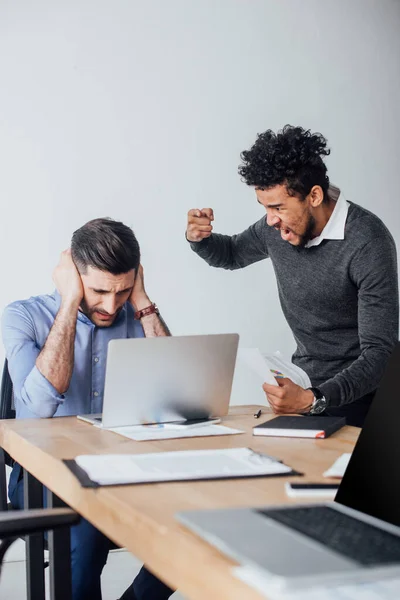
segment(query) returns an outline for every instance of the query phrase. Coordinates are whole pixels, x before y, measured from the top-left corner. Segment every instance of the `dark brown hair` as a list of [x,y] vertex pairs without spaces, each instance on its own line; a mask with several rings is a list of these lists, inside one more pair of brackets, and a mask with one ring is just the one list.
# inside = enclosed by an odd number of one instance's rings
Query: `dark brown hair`
[[140,247],[132,229],[122,223],[109,218],[99,218],[90,221],[74,232],[71,244],[71,252],[74,263],[81,273],[85,273],[88,266],[116,275],[127,272],[133,269],[138,269],[140,262]]

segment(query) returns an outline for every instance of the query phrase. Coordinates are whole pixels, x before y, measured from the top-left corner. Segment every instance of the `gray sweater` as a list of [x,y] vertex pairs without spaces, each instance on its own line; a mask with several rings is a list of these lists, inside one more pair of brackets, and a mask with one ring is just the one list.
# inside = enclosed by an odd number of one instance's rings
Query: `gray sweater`
[[399,306],[396,248],[392,236],[378,217],[354,203],[349,203],[344,240],[323,240],[319,246],[299,249],[282,240],[279,232],[267,225],[264,217],[240,234],[232,236],[214,234],[198,243],[191,243],[191,248],[211,266],[234,270],[239,269],[266,258],[271,258],[277,280],[281,306],[298,346],[292,358],[293,362],[307,372],[313,384],[321,389],[331,407],[349,403],[375,390],[380,382],[389,356],[398,338]]

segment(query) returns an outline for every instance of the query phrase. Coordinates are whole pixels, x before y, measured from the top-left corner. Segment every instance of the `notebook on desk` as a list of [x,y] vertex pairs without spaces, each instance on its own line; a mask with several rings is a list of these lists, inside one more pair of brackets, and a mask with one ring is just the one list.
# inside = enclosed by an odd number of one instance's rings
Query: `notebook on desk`
[[319,416],[298,416],[289,415],[287,416],[278,416],[264,423],[258,425],[253,428],[253,435],[258,436],[296,437],[322,439],[327,438],[346,424],[345,417]]
[[400,571],[400,448],[398,441],[400,418],[400,407],[398,387],[398,376],[400,361],[400,343],[398,343],[391,358],[345,472],[334,502],[317,505],[284,506],[183,512],[177,515],[179,521],[239,562],[261,570],[268,579],[284,589],[297,589],[340,582],[354,582],[397,576]]

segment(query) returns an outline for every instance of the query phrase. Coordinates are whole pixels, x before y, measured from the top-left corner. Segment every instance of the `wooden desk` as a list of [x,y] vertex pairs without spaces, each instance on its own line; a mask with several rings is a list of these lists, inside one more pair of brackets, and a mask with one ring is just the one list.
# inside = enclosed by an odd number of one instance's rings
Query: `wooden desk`
[[284,491],[285,477],[156,484],[94,489],[83,489],[69,470],[61,463],[61,459],[72,458],[80,454],[121,453],[137,453],[191,449],[211,449],[249,446],[253,449],[278,457],[295,469],[306,474],[302,481],[323,481],[322,474],[341,453],[352,451],[360,429],[346,427],[326,440],[317,440],[257,437],[252,436],[252,426],[274,416],[265,413],[256,421],[253,416],[258,406],[232,407],[223,424],[245,430],[246,434],[229,436],[141,442],[131,441],[117,434],[100,430],[73,417],[37,420],[12,420],[0,421],[0,445],[30,473],[116,543],[127,548],[172,588],[178,588],[189,600],[244,600],[260,600],[260,595],[231,575],[233,562],[176,522],[173,516],[177,511],[214,508],[255,506],[296,502],[287,498]]

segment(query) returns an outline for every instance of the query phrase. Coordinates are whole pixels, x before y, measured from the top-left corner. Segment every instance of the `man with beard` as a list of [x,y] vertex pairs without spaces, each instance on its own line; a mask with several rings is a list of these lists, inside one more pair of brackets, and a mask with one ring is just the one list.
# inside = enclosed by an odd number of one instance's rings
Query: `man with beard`
[[337,188],[330,185],[323,157],[329,154],[326,139],[320,134],[288,125],[277,133],[269,130],[259,136],[251,149],[241,154],[242,163],[238,170],[245,183],[255,189],[257,200],[266,210],[267,215],[238,235],[230,236],[212,233],[214,216],[211,208],[189,210],[186,236],[192,249],[211,266],[235,270],[269,257],[273,262],[282,310],[293,333],[297,346],[292,361],[307,372],[313,387],[306,390],[286,378],[277,379],[278,387],[264,384],[263,388],[275,414],[319,414],[345,416],[348,424],[361,427],[383,374],[389,356],[398,338],[398,281],[395,243],[388,230],[378,217],[360,206],[346,200]]
[[[63,252],[52,276],[57,290],[52,294],[33,297],[12,303],[5,309],[2,322],[2,332],[13,390],[17,418],[45,418],[102,412],[107,346],[110,339],[170,336],[155,304],[151,302],[145,289],[138,242],[132,230],[122,223],[108,219],[96,219],[87,223],[73,234],[71,248]],[[112,544],[106,537],[86,520],[82,518],[79,524],[71,528],[71,548],[72,600],[101,600],[100,576]],[[122,600],[166,600],[174,592],[143,567],[134,581],[122,596]],[[9,495],[13,508],[23,508],[23,481],[21,465],[15,464],[10,477]]]

